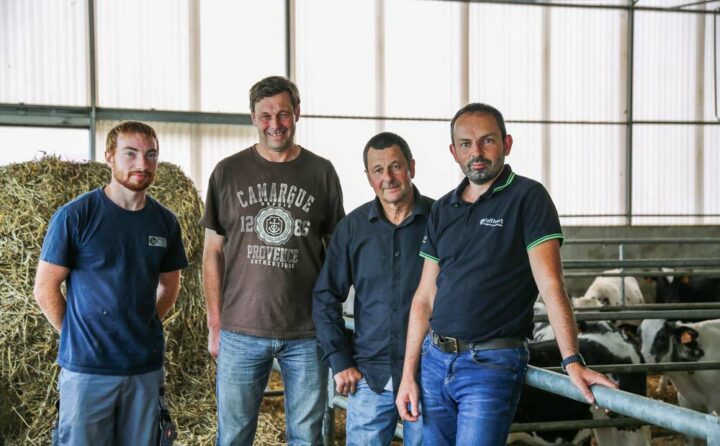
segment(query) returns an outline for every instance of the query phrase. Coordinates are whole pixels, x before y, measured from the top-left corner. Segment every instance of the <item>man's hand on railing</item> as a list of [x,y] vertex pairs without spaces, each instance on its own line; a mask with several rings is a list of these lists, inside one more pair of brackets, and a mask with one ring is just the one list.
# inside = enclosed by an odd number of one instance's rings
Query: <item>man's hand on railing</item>
[[336,384],[336,392],[346,397],[350,394],[355,394],[357,384],[363,377],[360,371],[355,367],[350,367],[334,375],[334,379]]
[[604,375],[587,368],[579,363],[573,363],[566,366],[566,371],[571,381],[581,392],[589,404],[595,404],[595,399],[590,389],[590,385],[598,384],[615,389],[619,386]]

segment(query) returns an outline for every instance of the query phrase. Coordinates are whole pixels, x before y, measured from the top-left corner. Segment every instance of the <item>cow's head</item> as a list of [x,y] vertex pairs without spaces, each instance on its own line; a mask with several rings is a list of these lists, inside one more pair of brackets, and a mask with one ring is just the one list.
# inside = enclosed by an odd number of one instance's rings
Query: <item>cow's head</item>
[[704,352],[698,342],[699,334],[697,331],[690,327],[686,326],[676,326],[673,332],[673,338],[675,349],[675,354],[673,357],[673,361],[687,362],[694,362],[699,360],[704,356]]
[[641,349],[643,357],[647,363],[672,362],[692,362],[697,361],[705,355],[698,342],[699,333],[691,327],[682,325],[675,321],[652,319],[644,320],[639,329],[639,334],[641,341]]

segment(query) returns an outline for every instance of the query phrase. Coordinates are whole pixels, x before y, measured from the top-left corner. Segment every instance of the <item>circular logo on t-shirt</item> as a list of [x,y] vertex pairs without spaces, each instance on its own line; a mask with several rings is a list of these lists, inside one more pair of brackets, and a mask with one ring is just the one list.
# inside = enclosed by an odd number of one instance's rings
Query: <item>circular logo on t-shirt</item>
[[293,220],[290,212],[285,209],[277,207],[266,207],[259,212],[256,218],[255,230],[261,240],[268,244],[275,245],[280,245],[286,243],[292,234],[292,228]]

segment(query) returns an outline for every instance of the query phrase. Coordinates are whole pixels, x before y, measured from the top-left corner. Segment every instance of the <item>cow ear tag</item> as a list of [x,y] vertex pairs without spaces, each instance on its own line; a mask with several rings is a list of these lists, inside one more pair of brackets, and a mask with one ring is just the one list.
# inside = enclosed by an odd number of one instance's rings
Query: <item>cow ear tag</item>
[[694,338],[690,331],[683,331],[679,339],[681,344],[686,345],[692,342],[693,342]]

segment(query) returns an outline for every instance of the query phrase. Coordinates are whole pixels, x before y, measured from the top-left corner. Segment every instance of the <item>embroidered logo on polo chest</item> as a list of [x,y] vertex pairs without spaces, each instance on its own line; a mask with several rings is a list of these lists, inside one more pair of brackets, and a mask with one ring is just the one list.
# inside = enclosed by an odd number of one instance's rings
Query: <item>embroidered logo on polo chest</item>
[[496,227],[503,227],[504,219],[500,218],[501,219],[487,218],[483,218],[479,221],[479,225],[483,226]]

